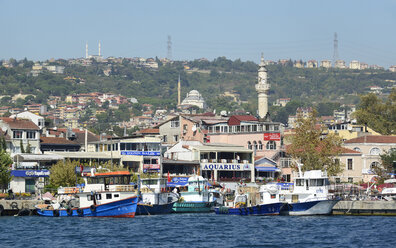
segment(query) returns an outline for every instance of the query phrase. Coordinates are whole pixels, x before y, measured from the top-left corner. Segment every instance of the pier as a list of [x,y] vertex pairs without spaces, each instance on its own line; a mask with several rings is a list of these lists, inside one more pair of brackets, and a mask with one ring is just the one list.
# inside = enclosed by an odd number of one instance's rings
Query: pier
[[9,200],[0,200],[0,215],[2,216],[6,215],[11,216],[16,215],[20,216],[33,215],[35,214],[35,205],[45,203],[41,200],[16,200],[13,199]]
[[358,200],[353,201],[340,201],[334,206],[332,211],[333,215],[381,215],[396,216],[396,201],[378,201]]

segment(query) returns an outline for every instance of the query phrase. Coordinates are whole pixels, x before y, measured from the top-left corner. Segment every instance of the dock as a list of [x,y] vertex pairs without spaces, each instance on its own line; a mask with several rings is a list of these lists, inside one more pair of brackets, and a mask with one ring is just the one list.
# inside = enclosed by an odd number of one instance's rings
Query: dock
[[11,216],[17,215],[19,216],[34,215],[36,214],[34,205],[45,203],[41,200],[17,200],[12,199],[10,200],[0,200],[0,215],[2,216],[6,215]]
[[334,206],[332,211],[333,215],[367,215],[396,216],[396,201],[386,201],[378,200],[380,201],[358,200],[351,201],[340,201]]

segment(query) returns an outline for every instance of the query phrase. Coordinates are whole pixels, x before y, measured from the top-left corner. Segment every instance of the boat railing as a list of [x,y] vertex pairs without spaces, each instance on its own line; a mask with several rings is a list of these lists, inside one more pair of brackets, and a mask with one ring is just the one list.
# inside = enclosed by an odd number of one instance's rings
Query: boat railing
[[134,185],[110,185],[108,191],[119,191],[123,192],[130,191],[134,191],[135,189]]
[[73,194],[81,192],[81,188],[75,187],[60,187],[62,188],[58,188],[58,194]]

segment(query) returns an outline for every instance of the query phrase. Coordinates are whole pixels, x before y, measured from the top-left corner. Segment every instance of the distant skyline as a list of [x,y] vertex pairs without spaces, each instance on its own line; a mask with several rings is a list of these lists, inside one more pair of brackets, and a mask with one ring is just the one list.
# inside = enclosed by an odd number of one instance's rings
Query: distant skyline
[[239,58],[244,61],[249,60],[258,63],[262,52],[266,60],[290,59],[307,61],[311,59],[320,60],[333,60],[333,46],[334,32],[338,33],[338,58],[346,61],[357,60],[371,65],[376,64],[387,68],[392,65],[396,65],[396,1],[391,0],[373,1],[366,0],[298,1],[293,0],[277,1],[252,0],[246,1],[218,0],[184,1],[180,0],[164,1],[157,0],[145,1],[104,1],[98,0],[74,1],[54,1],[0,0],[0,60],[10,58],[36,60],[79,58],[85,57],[85,46],[88,42],[90,55],[98,55],[98,42],[101,41],[101,54],[105,57],[167,57],[168,34],[172,38],[172,60],[192,60],[204,57],[210,60],[222,56],[234,60]]

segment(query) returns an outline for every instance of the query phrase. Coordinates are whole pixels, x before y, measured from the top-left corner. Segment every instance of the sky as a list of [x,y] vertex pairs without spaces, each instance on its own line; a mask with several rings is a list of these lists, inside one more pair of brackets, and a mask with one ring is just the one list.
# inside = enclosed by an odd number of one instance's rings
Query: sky
[[168,36],[171,36],[171,59],[176,60],[192,60],[200,58],[212,59],[222,56],[235,60],[259,62],[262,52],[267,60],[291,59],[307,61],[311,59],[320,60],[333,60],[334,50],[334,33],[338,34],[338,58],[344,60],[348,63],[352,60],[388,67],[396,64],[396,0],[380,0],[376,1],[362,0],[279,0],[275,1],[257,0],[201,0],[197,1],[173,0],[120,1],[84,0],[43,1],[19,0],[0,0],[0,60],[12,58],[39,61],[55,58],[79,58],[85,56],[85,46],[88,42],[90,56],[98,53],[98,42],[101,42],[101,52],[104,57],[168,57]]

